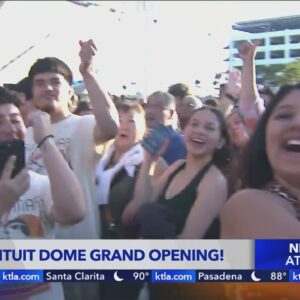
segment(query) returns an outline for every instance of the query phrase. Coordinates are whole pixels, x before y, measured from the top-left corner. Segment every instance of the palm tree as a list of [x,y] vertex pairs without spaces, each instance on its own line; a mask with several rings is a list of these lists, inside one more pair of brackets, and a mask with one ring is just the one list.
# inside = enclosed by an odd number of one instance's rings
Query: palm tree
[[281,74],[284,68],[284,65],[282,64],[280,65],[270,65],[264,66],[266,65],[260,65],[256,66],[257,81],[259,84],[268,85],[278,85],[280,80]]

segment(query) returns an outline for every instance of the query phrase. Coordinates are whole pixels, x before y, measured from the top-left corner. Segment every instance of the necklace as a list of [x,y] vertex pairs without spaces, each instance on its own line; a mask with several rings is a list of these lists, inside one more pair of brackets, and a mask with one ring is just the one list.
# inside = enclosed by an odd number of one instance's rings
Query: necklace
[[300,205],[299,201],[297,197],[291,193],[277,181],[275,180],[272,181],[272,182],[268,184],[266,189],[271,192],[276,194],[288,201],[294,207],[296,214],[297,219],[300,220]]

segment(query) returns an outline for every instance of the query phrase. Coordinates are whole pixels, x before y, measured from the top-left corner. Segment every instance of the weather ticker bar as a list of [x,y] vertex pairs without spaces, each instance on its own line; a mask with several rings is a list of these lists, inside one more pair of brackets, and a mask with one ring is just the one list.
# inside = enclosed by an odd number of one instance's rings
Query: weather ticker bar
[[8,283],[41,282],[90,282],[127,283],[139,282],[160,283],[179,283],[224,282],[300,282],[300,270],[0,270],[0,284]]

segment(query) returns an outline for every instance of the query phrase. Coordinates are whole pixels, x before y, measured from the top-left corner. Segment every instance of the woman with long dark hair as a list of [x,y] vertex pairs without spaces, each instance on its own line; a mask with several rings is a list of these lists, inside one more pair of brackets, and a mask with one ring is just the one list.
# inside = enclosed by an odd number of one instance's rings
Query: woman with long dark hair
[[151,193],[148,187],[147,178],[151,164],[154,159],[150,154],[145,151],[144,161],[141,168],[140,175],[137,182],[139,189],[149,192],[149,203],[140,212],[139,218],[142,230],[141,234],[143,238],[180,238],[185,239],[208,238],[218,238],[219,234],[217,218],[227,198],[227,185],[226,180],[219,168],[223,168],[228,162],[228,136],[224,119],[221,112],[215,109],[204,107],[195,111],[191,117],[184,131],[184,138],[187,151],[187,155],[186,160],[179,160],[169,167],[156,182],[156,186]]
[[[221,237],[232,239],[300,239],[300,100],[300,84],[282,87],[267,107],[253,135],[245,152],[242,178],[245,189],[238,192],[231,197],[224,209],[221,219],[222,228]],[[227,291],[231,290],[230,299],[235,299],[234,294],[237,289],[243,294],[243,299],[299,299],[299,287],[292,284],[261,284],[237,286],[227,284]],[[253,297],[255,293],[259,297]]]
[[228,182],[228,193],[229,197],[235,192],[241,188],[241,181],[239,177],[240,168],[240,164],[243,154],[248,143],[250,138],[250,132],[247,126],[244,118],[238,106],[235,106],[232,110],[226,117],[226,122],[230,139],[231,150],[231,154],[230,165],[226,173],[226,177]]
[[243,185],[247,188],[235,194],[229,201],[223,213],[223,238],[300,238],[299,210],[300,198],[300,104],[300,84],[297,85],[282,87],[268,107],[250,141],[245,153],[243,163]]
[[[187,151],[186,160],[179,160],[169,167],[156,182],[153,191],[149,189],[150,183],[148,175],[151,163],[156,159],[145,151],[144,159],[137,183],[138,188],[145,191],[145,195],[149,195],[148,202],[140,211],[137,218],[141,226],[141,234],[142,238],[165,239],[171,238],[184,239],[219,239],[219,214],[224,205],[227,198],[227,182],[221,171],[227,164],[229,157],[228,144],[229,138],[227,133],[225,121],[221,112],[213,108],[202,107],[194,112],[184,130],[184,138]],[[214,285],[206,285],[201,282],[201,286],[196,284],[193,289],[185,284],[155,284],[149,286],[150,299],[160,300],[165,299],[196,299],[214,296],[220,300],[222,296],[222,288],[214,289]]]

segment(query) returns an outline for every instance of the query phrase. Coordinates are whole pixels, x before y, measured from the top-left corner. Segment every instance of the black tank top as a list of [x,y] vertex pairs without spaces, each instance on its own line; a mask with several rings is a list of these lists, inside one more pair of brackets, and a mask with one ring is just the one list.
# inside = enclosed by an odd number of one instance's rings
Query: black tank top
[[[166,199],[166,191],[174,178],[178,173],[180,171],[185,167],[186,163],[184,163],[176,169],[174,173],[170,176],[164,189],[159,199],[159,203],[163,204],[171,210],[176,218],[177,222],[177,235],[180,234],[184,227],[186,220],[195,201],[197,196],[197,188],[202,179],[209,169],[213,163],[210,162],[202,168],[185,188],[173,197],[169,199]],[[219,218],[217,218],[211,224],[202,239],[218,239],[220,235],[220,225]]]

